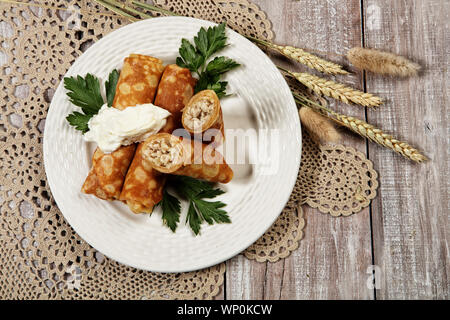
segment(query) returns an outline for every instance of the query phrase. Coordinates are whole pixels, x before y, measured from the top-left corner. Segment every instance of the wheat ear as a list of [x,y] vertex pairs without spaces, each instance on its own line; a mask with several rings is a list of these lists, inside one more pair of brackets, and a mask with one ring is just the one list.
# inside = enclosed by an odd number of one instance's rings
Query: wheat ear
[[335,63],[328,61],[310,53],[300,48],[289,46],[282,46],[272,43],[268,41],[249,36],[245,36],[250,40],[256,43],[266,47],[277,51],[283,55],[291,59],[301,63],[313,69],[315,69],[321,72],[335,75],[338,74],[347,74],[350,73],[343,69],[343,67]]
[[361,136],[369,139],[374,142],[392,150],[415,162],[420,163],[428,159],[417,150],[405,142],[397,140],[393,136],[386,133],[372,125],[362,120],[353,117],[340,114],[328,108],[314,102],[300,95],[294,94],[296,101],[302,105],[310,106],[316,110],[324,112],[322,114],[339,124],[348,128]]
[[290,46],[283,46],[277,45],[266,41],[266,46],[267,46],[279,52],[283,55],[287,57],[303,64],[311,68],[319,71],[324,73],[336,75],[337,74],[348,74],[348,72],[341,66],[335,63],[328,61],[310,53],[305,51],[302,49]]
[[348,59],[357,69],[366,70],[378,74],[390,75],[402,77],[412,76],[416,76],[421,67],[417,64],[403,57],[391,53],[378,50],[356,47],[349,50],[347,54]]
[[379,144],[391,149],[400,154],[414,161],[419,163],[428,159],[423,155],[416,149],[411,146],[407,143],[396,139],[391,135],[384,133],[382,130],[375,127],[362,120],[356,118],[335,113],[334,115],[336,118],[337,122],[357,133],[362,136],[367,138]]
[[306,73],[293,72],[278,66],[278,68],[297,80],[317,94],[327,96],[348,104],[353,103],[363,106],[374,107],[381,105],[384,102],[377,96],[348,87],[342,84]]

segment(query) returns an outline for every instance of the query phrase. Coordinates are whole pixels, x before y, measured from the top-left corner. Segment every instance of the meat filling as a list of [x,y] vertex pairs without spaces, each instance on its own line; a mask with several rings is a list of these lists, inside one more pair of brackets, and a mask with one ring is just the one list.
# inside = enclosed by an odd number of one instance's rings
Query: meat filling
[[198,101],[194,104],[190,106],[186,112],[184,122],[187,127],[195,131],[202,130],[204,124],[208,122],[213,114],[214,108],[214,102],[207,98],[203,98]]
[[155,165],[161,167],[165,168],[169,168],[176,164],[180,160],[179,148],[176,147],[178,146],[168,139],[156,139],[150,142],[143,151],[145,159],[146,158]]

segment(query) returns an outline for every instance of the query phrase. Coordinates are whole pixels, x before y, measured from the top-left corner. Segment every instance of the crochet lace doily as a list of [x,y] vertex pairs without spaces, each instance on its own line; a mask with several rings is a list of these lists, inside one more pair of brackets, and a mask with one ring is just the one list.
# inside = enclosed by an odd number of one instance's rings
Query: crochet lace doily
[[[67,299],[209,299],[218,294],[224,279],[225,263],[195,272],[177,274],[152,273],[125,266],[107,258],[84,242],[67,223],[53,200],[46,178],[43,164],[42,143],[46,114],[55,89],[74,60],[93,43],[111,31],[130,22],[88,0],[51,0],[34,2],[47,8],[0,3],[0,74],[0,107],[0,167],[2,174],[0,178],[0,298]],[[354,213],[366,206],[376,193],[376,174],[370,162],[361,154],[348,147],[317,147],[304,135],[302,161],[299,178],[288,204],[270,230],[244,253],[247,257],[261,261],[275,261],[286,256],[297,247],[305,224],[300,206],[304,203],[335,215]],[[175,1],[157,0],[158,4],[182,14],[215,21],[225,21],[237,31],[271,40],[273,36],[270,22],[258,7],[244,0]]]
[[301,204],[305,203],[314,208],[318,208],[321,212],[330,214],[333,216],[347,216],[358,212],[369,205],[371,200],[375,198],[378,185],[377,179],[378,175],[374,169],[371,161],[367,159],[365,155],[353,148],[341,145],[331,146],[320,146],[314,143],[305,132],[303,136],[303,147],[301,167],[296,185],[293,192],[294,198],[299,200]]

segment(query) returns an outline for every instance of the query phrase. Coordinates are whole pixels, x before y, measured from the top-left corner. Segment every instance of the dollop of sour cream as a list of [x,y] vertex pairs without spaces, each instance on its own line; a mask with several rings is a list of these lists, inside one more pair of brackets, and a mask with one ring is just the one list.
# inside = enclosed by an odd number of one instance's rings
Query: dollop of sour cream
[[88,123],[89,131],[85,133],[84,138],[87,141],[96,142],[101,150],[105,153],[111,153],[121,146],[143,141],[150,136],[157,133],[166,125],[167,119],[170,115],[169,111],[151,104],[143,104],[121,110],[115,108],[109,107],[105,104],[101,108],[98,113],[91,118]]

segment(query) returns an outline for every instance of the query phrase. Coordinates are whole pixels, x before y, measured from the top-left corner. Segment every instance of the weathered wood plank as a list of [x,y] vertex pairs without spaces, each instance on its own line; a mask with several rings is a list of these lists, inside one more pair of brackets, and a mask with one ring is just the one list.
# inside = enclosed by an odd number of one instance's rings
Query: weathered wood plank
[[449,202],[448,187],[449,175],[448,114],[450,33],[449,24],[450,2],[437,0],[414,1],[364,0],[365,22],[365,46],[395,52],[409,57],[423,66],[424,70],[420,77],[403,80],[367,75],[367,89],[388,98],[387,103],[377,111],[368,111],[369,121],[423,149],[431,161],[422,165],[416,165],[391,152],[373,144],[369,145],[369,154],[380,174],[379,197],[373,201],[373,221],[375,264],[381,268],[381,288],[377,292],[377,299],[448,299],[450,267],[449,258]]
[[[304,210],[307,223],[304,239],[300,242],[300,247],[287,258],[276,263],[260,263],[248,260],[240,255],[227,263],[227,282],[226,299],[373,299],[373,290],[366,288],[367,267],[372,264],[369,209],[365,210],[356,215],[345,218],[332,218],[306,206]],[[361,42],[360,2],[355,0],[349,1],[314,1],[310,0],[288,1],[254,0],[267,14],[272,21],[277,43],[291,45],[340,54]],[[331,104],[332,108],[364,118],[364,110],[357,107],[340,104]],[[365,153],[366,145],[364,141],[351,135],[345,135],[345,143]],[[362,88],[362,79],[359,73],[352,76],[337,78],[353,86]],[[305,67],[292,65],[277,59],[273,59],[287,67],[313,72]],[[337,62],[343,62],[343,58],[335,55],[323,55]]]

